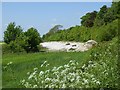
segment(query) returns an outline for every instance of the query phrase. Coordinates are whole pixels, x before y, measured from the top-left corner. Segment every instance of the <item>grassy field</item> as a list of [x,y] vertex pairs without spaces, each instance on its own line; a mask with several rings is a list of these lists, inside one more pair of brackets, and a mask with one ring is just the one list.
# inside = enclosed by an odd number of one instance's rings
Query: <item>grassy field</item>
[[[27,72],[31,72],[32,73],[34,68],[38,68],[39,71],[44,71],[50,69],[51,69],[52,71],[53,67],[57,67],[62,66],[66,64],[71,60],[75,60],[79,63],[78,67],[83,69],[79,69],[74,70],[75,75],[76,74],[75,79],[77,75],[78,74],[82,77],[80,80],[80,81],[76,87],[78,87],[79,89],[80,84],[83,88],[86,87],[105,87],[114,88],[119,87],[118,80],[119,77],[118,72],[117,61],[118,57],[118,53],[117,49],[118,41],[117,37],[112,40],[112,41],[101,43],[96,47],[88,51],[84,52],[47,52],[35,53],[31,53],[27,54],[27,53],[16,54],[12,54],[8,53],[9,54],[3,54],[3,58],[2,62],[3,68],[3,80],[2,85],[3,83],[3,88],[14,88],[21,87],[20,82],[20,80],[24,80],[23,79],[27,80],[28,78]],[[49,66],[44,68],[39,66],[45,61],[46,61],[50,64]],[[75,85],[75,82],[69,83],[71,82],[67,81],[68,85]],[[79,70],[80,70],[81,73],[75,73]],[[6,65],[11,62],[13,63],[10,65]],[[54,81],[54,77],[50,78]],[[94,78],[89,78],[92,76],[94,76]],[[66,73],[69,75],[71,72]],[[67,69],[63,69],[64,72]],[[57,71],[60,73],[61,73],[61,71]],[[49,79],[49,74],[46,78],[48,77]],[[61,85],[59,82],[57,83]],[[4,67],[9,66],[6,68]],[[46,82],[45,80],[42,81]],[[45,77],[43,76],[42,76],[43,78]],[[50,82],[49,84],[51,85]],[[50,74],[52,74],[51,72]],[[53,76],[55,75],[51,75]],[[87,84],[86,82],[87,80]],[[63,76],[64,78],[64,75]],[[95,81],[96,80],[98,81]],[[34,83],[33,84],[34,86]]]
[[[39,68],[41,64],[45,61],[49,61],[47,62],[51,65],[48,68],[53,68],[51,67],[63,65],[67,63],[71,60],[75,60],[79,62],[82,66],[82,62],[83,64],[87,59],[89,55],[88,53],[90,52],[79,53],[81,52],[67,52],[69,53],[63,52],[50,52],[48,53],[38,53],[22,54],[7,54],[3,55],[3,67],[5,67],[9,62],[13,62],[13,64],[9,67],[12,69],[12,73],[9,69],[9,71],[3,71],[3,87],[7,88],[14,87],[19,87],[20,80],[24,78],[26,78],[27,71],[28,72],[29,72],[33,70],[33,68],[37,67]],[[41,68],[43,69],[41,70],[45,69],[47,68]]]

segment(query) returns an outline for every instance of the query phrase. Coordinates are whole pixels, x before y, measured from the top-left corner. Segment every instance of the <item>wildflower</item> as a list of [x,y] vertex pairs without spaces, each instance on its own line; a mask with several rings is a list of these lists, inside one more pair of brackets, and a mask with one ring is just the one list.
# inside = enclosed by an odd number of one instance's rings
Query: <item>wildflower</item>
[[65,68],[69,68],[69,65],[64,65]]
[[42,72],[41,70],[39,74],[40,76],[44,74],[43,70]]
[[97,55],[95,52],[94,56],[96,57]]
[[83,70],[85,67],[85,63],[82,67]]
[[30,75],[30,72],[27,72],[27,75]]
[[47,62],[48,61],[44,61],[42,65],[41,63],[41,67],[43,67]]
[[88,80],[84,78],[83,79],[84,83],[87,84],[88,82]]
[[29,82],[27,82],[23,85],[25,85],[25,87],[30,87],[30,86]]
[[41,67],[45,66],[43,65],[45,64],[41,64]]
[[50,78],[46,78],[45,81],[50,81],[51,79]]
[[50,65],[48,64],[46,64],[46,67]]
[[51,70],[46,70],[45,73],[49,73],[50,71]]
[[91,61],[87,62],[90,64],[93,62]]
[[72,83],[74,80],[74,78],[72,78],[71,81]]
[[95,83],[100,85],[100,82],[98,81]]
[[39,68],[34,68],[34,72],[35,71]]
[[23,80],[20,81],[22,85],[23,84],[25,83],[25,82],[24,78]]
[[6,64],[8,65],[8,66],[12,64],[14,62],[10,62]]
[[66,85],[64,84],[63,83],[62,88],[66,88]]
[[33,76],[33,74],[31,74],[28,78],[29,81]]
[[57,67],[53,67],[52,71],[57,71]]
[[60,66],[56,69],[58,70],[64,67],[62,66]]
[[37,88],[39,86],[35,85],[34,84],[33,88]]

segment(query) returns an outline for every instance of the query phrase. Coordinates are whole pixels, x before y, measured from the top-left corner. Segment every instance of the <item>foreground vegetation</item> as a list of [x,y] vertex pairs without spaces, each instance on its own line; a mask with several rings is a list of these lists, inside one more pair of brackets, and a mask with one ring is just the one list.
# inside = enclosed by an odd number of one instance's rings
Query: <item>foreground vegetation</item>
[[[79,64],[79,63],[73,60],[72,60],[66,64],[58,67],[54,66],[52,69],[44,70],[43,71],[37,68],[34,68],[33,72],[29,72],[28,74],[28,78],[27,79],[23,79],[21,82],[22,85],[27,88],[68,88],[66,87],[73,88],[101,88],[99,87],[108,88],[119,88],[119,81],[118,83],[119,77],[120,77],[118,73],[119,73],[117,65],[118,54],[116,50],[118,49],[116,48],[118,44],[117,38],[114,39],[114,40],[110,42],[105,44],[104,47],[102,46],[95,48],[93,51],[92,50],[89,58],[84,64],[80,65]],[[41,66],[41,67],[45,66],[46,68],[48,65],[46,60]],[[81,60],[80,64],[82,62]],[[87,58],[82,58],[85,59]]]
[[[71,52],[68,53],[64,52],[57,52],[53,53],[55,52],[51,53],[53,52],[49,53],[37,53],[21,54],[3,54],[3,87],[10,87],[8,88],[13,87],[13,88],[16,87],[20,87],[19,84],[20,84],[20,80],[24,79],[22,78],[27,78],[27,72],[31,72],[33,69],[33,68],[37,67],[39,68],[41,64],[45,61],[48,61],[49,65],[50,63],[49,69],[55,66],[57,67],[61,65],[63,65],[70,61],[71,60],[76,60],[82,64],[86,59],[87,61],[87,53],[88,53],[90,52],[85,53],[73,52],[75,53]],[[7,64],[7,63],[11,62],[12,62],[12,65],[8,66],[8,68],[5,68]],[[46,68],[42,68],[39,70],[46,70]],[[83,62],[83,58],[85,59]]]
[[[118,41],[117,37],[112,40],[112,41],[104,43],[105,44],[99,44],[99,46],[86,52],[81,52],[83,53],[77,52],[68,52],[70,53],[62,52],[58,52],[40,53],[20,54],[9,54],[3,55],[3,87],[17,87],[36,88],[41,87],[46,88],[44,87],[55,88],[63,88],[67,87],[80,88],[93,88],[93,87],[97,88],[101,87],[114,88],[118,88],[119,86],[118,79],[119,77],[117,63],[118,56],[117,49]],[[39,74],[42,73],[44,74]]]

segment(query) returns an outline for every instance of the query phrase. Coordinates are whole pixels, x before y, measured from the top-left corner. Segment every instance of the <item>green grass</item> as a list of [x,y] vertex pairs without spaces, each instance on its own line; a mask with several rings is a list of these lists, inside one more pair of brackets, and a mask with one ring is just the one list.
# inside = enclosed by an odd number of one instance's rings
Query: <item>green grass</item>
[[[14,88],[21,87],[20,85],[19,87],[20,81],[20,80],[25,79],[28,77],[27,74],[27,72],[32,72],[33,70],[33,68],[39,68],[39,70],[43,70],[43,71],[47,69],[51,69],[55,66],[57,67],[61,65],[67,64],[70,60],[75,60],[80,63],[79,64],[80,69],[85,63],[86,68],[88,68],[89,64],[89,60],[90,60],[96,64],[96,67],[90,68],[87,70],[85,70],[85,72],[90,74],[94,74],[96,78],[98,78],[101,83],[100,87],[110,87],[114,88],[119,86],[118,83],[118,77],[119,79],[117,63],[118,55],[118,46],[117,48],[118,42],[118,38],[116,37],[115,39],[114,37],[112,41],[100,43],[97,47],[86,52],[50,52],[34,53],[25,54],[27,53],[16,54],[12,54],[8,53],[9,54],[3,54],[3,61],[2,59],[3,68],[10,62],[12,61],[14,63],[7,69],[9,69],[8,71],[4,70],[3,71],[3,80],[2,85],[3,83],[3,88]],[[44,61],[49,61],[47,62],[51,65],[47,67],[49,68],[40,68],[40,66]],[[94,87],[96,87],[95,85]]]
[[[51,67],[63,65],[67,63],[71,60],[75,60],[79,62],[82,66],[82,62],[83,63],[87,60],[89,51],[87,52],[82,53],[78,52],[57,52],[41,53],[37,53],[21,54],[3,54],[3,67],[7,65],[6,64],[12,61],[14,63],[11,66],[11,68],[13,72],[13,73],[10,71],[3,71],[3,86],[4,88],[19,87],[20,80],[27,77],[27,72],[29,72],[33,70],[33,68],[37,67],[39,68],[41,64],[45,61],[49,61],[47,62],[51,65],[47,68],[53,68]],[[43,71],[46,68],[42,68]]]

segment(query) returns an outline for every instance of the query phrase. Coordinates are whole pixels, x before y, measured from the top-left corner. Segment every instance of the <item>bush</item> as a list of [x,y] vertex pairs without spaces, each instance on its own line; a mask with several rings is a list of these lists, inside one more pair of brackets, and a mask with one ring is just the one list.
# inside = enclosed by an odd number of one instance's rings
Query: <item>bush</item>
[[27,39],[28,43],[28,47],[27,45],[28,48],[26,49],[28,53],[30,51],[35,52],[40,50],[38,49],[37,45],[41,44],[39,43],[43,41],[42,40],[39,33],[38,33],[37,29],[33,28],[30,28],[30,30],[29,28],[27,32],[25,32],[26,37],[28,37],[28,41]]

